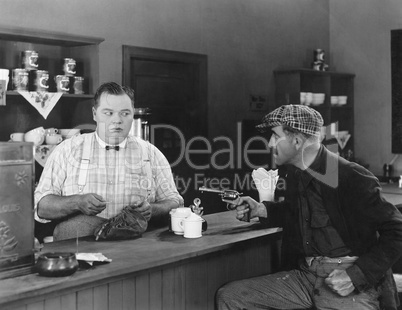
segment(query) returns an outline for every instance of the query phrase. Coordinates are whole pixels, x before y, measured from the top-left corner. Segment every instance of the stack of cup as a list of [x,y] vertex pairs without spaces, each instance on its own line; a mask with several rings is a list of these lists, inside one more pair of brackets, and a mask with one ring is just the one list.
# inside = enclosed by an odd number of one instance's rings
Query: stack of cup
[[338,96],[338,104],[341,105],[345,105],[347,102],[347,96]]
[[5,82],[5,89],[6,91],[8,87],[9,77],[9,70],[7,69],[0,69],[0,80],[4,80]]

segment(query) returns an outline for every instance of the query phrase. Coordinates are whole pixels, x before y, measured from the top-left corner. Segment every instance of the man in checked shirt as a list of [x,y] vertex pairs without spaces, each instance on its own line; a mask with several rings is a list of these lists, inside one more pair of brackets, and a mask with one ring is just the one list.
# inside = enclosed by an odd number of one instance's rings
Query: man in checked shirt
[[108,219],[117,215],[125,206],[132,205],[149,221],[151,217],[157,219],[167,217],[170,210],[183,205],[183,200],[176,188],[169,163],[163,154],[153,145],[129,134],[134,116],[134,93],[132,89],[113,82],[101,84],[94,96],[93,117],[97,125],[95,132],[75,136],[60,143],[53,151],[47,161],[35,192],[35,219],[40,222],[59,221],[54,231],[54,241],[82,236],[93,235],[96,228]]

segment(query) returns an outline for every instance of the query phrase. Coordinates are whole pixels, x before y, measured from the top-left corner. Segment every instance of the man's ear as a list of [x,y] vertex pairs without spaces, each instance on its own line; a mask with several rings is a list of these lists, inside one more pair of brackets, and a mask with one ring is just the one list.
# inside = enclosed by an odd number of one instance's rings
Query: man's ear
[[96,110],[93,106],[92,108],[93,120],[96,121],[95,117],[96,113]]
[[302,147],[304,143],[304,139],[302,138],[300,134],[297,134],[293,136],[293,144],[298,151],[301,147]]

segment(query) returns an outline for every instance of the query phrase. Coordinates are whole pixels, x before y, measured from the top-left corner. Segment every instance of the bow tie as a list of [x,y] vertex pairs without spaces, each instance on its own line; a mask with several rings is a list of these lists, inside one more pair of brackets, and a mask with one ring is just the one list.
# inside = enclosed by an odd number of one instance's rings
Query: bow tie
[[120,147],[118,146],[108,146],[108,145],[104,148],[107,150],[113,149],[117,151],[119,151]]

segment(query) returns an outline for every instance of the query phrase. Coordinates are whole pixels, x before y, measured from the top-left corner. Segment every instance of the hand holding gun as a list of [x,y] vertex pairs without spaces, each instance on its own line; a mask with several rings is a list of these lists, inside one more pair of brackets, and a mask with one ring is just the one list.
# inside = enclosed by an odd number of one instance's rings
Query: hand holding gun
[[[236,209],[237,206],[240,205],[240,195],[243,193],[240,193],[235,190],[220,190],[209,188],[203,186],[199,188],[199,191],[203,192],[207,192],[216,193],[220,195],[222,200],[223,201],[227,203],[227,208],[228,210],[232,210]],[[249,212],[241,219],[244,221],[249,221],[250,216],[250,212]]]

